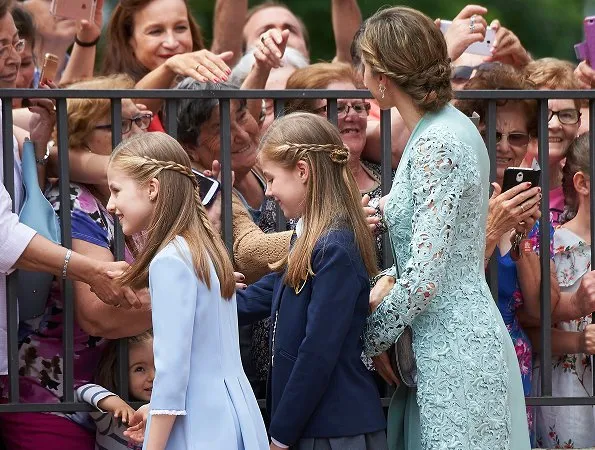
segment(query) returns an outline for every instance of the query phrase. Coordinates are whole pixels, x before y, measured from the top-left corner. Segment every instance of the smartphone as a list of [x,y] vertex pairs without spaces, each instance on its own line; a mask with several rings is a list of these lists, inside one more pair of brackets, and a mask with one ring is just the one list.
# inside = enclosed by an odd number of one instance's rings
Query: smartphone
[[205,176],[200,172],[194,169],[192,170],[199,184],[199,191],[203,206],[209,206],[214,200],[220,188],[220,184],[217,180],[210,177]]
[[595,63],[595,16],[589,16],[584,19],[583,23],[585,40],[582,42],[574,46],[575,50],[576,56],[579,60],[586,60],[592,68]]
[[58,69],[59,58],[55,55],[50,53],[46,53],[44,57],[43,63],[40,76],[40,83],[48,84],[47,83],[48,80],[55,80]]
[[531,187],[535,187],[539,185],[540,177],[540,170],[538,169],[514,167],[509,167],[505,169],[503,181],[502,192],[504,192],[522,183],[527,182],[531,182]]
[[63,18],[77,20],[86,20],[93,24],[97,0],[52,0],[50,11],[52,15]]
[[[491,48],[493,43],[495,39],[496,32],[491,27],[487,27],[484,39],[482,42],[476,42],[470,45],[464,52],[467,53],[484,56],[491,56]],[[440,28],[442,33],[445,34],[452,22],[447,20],[440,20]]]

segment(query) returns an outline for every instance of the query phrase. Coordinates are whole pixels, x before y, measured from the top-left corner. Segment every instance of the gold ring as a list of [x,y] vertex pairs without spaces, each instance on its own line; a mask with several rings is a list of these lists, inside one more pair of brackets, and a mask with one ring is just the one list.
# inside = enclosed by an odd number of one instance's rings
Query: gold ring
[[523,213],[525,212],[524,206],[522,204],[520,205],[519,205]]
[[264,45],[265,43],[265,35],[263,34],[260,39],[262,44]]
[[199,72],[199,70],[201,66],[201,64],[199,64],[195,67],[195,71]]
[[121,304],[120,303],[116,303],[118,304],[114,305],[116,308],[120,308]]

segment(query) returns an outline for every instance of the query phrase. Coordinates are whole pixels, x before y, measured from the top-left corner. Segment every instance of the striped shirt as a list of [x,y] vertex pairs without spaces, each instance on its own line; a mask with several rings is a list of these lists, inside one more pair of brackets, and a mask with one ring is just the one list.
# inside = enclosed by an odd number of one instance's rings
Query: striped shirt
[[95,450],[142,450],[142,445],[131,442],[122,433],[127,429],[127,425],[120,425],[119,420],[115,419],[112,414],[101,410],[98,406],[98,402],[107,397],[117,395],[99,385],[90,383],[79,387],[76,391],[78,401],[88,403],[94,406],[98,411],[90,413],[91,418],[95,421],[96,427],[96,437]]

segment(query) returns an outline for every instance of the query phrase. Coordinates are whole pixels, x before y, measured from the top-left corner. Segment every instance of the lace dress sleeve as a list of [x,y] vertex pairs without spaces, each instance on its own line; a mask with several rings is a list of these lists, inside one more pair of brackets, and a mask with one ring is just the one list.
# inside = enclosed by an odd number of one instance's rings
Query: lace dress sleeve
[[368,318],[365,334],[365,354],[371,356],[381,353],[394,344],[406,326],[411,324],[416,317],[425,310],[440,289],[446,273],[446,266],[455,230],[461,197],[464,191],[467,177],[461,164],[465,156],[462,144],[447,140],[438,133],[427,134],[419,138],[412,148],[410,184],[413,190],[412,240],[409,247],[411,255],[393,288],[376,310]]

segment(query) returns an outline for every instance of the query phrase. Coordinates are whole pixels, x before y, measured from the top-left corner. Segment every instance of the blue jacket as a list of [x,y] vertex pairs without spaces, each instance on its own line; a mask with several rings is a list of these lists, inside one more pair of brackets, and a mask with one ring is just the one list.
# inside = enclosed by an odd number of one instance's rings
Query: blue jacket
[[282,444],[293,445],[301,438],[320,438],[343,437],[378,431],[386,427],[378,390],[371,374],[362,363],[362,334],[367,317],[370,286],[368,275],[355,241],[353,232],[346,230],[333,230],[319,239],[312,256],[313,277],[309,277],[299,293],[283,283],[284,273],[272,273],[237,294],[239,324],[251,323],[271,315],[271,369],[269,373],[267,403],[271,416],[270,435]]

